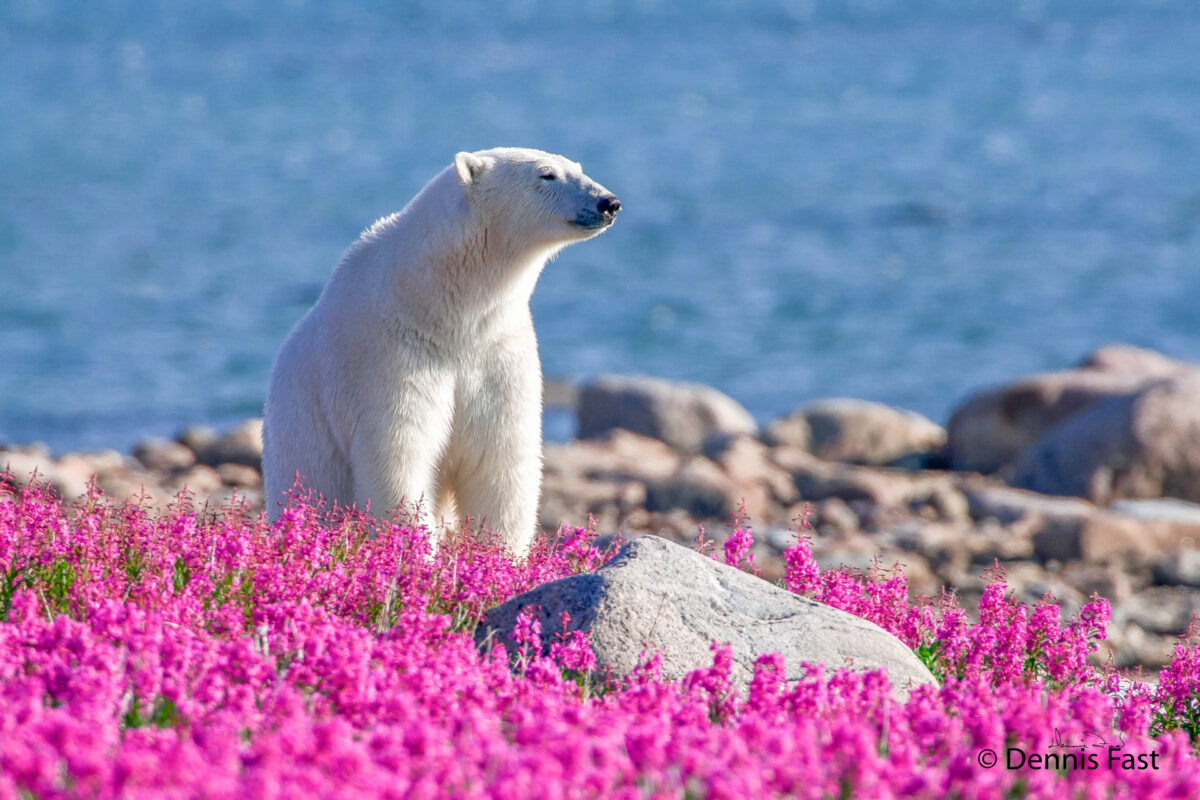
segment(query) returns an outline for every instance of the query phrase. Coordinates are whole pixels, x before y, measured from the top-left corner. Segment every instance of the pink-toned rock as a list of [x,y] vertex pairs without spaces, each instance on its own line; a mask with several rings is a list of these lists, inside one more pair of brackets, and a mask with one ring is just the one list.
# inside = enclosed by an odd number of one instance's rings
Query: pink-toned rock
[[1115,499],[1173,497],[1200,502],[1200,372],[1193,371],[1178,377],[1153,381],[1134,393],[1097,403],[1051,430],[1017,460],[1012,484],[1048,494],[1077,495],[1105,505]]
[[1142,517],[1110,511],[1101,511],[1086,518],[1078,529],[1061,529],[1053,536],[1044,533],[1035,537],[1035,549],[1040,559],[1054,558],[1061,561],[1080,560],[1090,563],[1106,563],[1119,565],[1126,569],[1135,569],[1158,563],[1183,549],[1200,547],[1200,524],[1184,519]]
[[152,437],[139,442],[132,451],[132,456],[146,469],[167,474],[186,470],[195,464],[197,460],[194,452],[187,446],[178,442],[160,438]]
[[8,471],[16,488],[23,488],[36,479],[39,484],[48,484],[62,499],[73,500],[87,493],[89,476],[87,469],[83,471],[72,469],[70,463],[65,470],[57,461],[47,454],[37,455],[14,451],[2,451],[0,455],[0,475]]
[[905,550],[921,555],[933,568],[940,569],[952,565],[964,571],[970,563],[970,551],[967,545],[966,534],[962,526],[933,522],[910,520],[908,524],[900,527],[891,533],[898,546]]
[[972,564],[987,568],[997,563],[1003,564],[1034,559],[1034,525],[1045,523],[1031,521],[1027,524],[1018,523],[1007,526],[983,523],[967,533],[965,540]]
[[75,486],[87,486],[96,476],[96,472],[90,460],[76,454],[66,454],[56,461],[59,474],[59,479],[70,483]]
[[804,449],[825,460],[867,465],[884,465],[907,456],[926,453],[939,449],[945,442],[945,430],[926,418],[913,412],[870,401],[837,398],[817,401],[772,422],[764,432],[764,440],[773,445],[787,445]]
[[907,579],[910,597],[926,596],[935,598],[940,596],[943,587],[943,583],[924,558],[914,553],[902,553],[897,556],[898,560],[897,565]]
[[563,444],[547,443],[544,448],[545,473],[577,474],[591,479],[608,478],[648,480],[664,478],[677,471],[683,459],[670,447],[661,441],[622,430],[615,430],[602,437]]
[[647,483],[668,478],[679,469],[682,459],[674,450],[661,441],[622,430],[615,430],[600,438],[563,444],[547,443],[544,448],[544,476],[539,521],[544,528],[555,529],[559,524],[584,525],[591,514],[602,526],[613,527],[625,523],[627,516],[638,511],[645,501]]
[[600,436],[619,428],[661,440],[683,453],[699,453],[707,437],[719,433],[757,433],[757,426],[752,416],[733,399],[711,387],[642,376],[607,375],[596,378],[581,387],[578,404],[578,435],[581,439]]
[[1196,365],[1169,359],[1159,354],[1125,346],[1110,346],[1099,350],[1088,357],[1079,368],[1030,376],[1000,387],[977,393],[953,413],[948,425],[948,456],[953,469],[990,473],[1010,468],[1019,457],[1054,427],[1101,401],[1130,395],[1152,381],[1193,371]]
[[1119,566],[1113,564],[1099,565],[1080,562],[1073,562],[1063,566],[1059,574],[1061,579],[1077,589],[1083,596],[1090,598],[1094,593],[1114,604],[1123,602],[1133,595],[1133,584],[1127,572]]
[[1200,588],[1200,550],[1187,547],[1177,552],[1168,554],[1154,565],[1153,575],[1156,582],[1167,585],[1186,586],[1193,588]]
[[814,502],[830,497],[836,497],[852,505],[860,501],[882,508],[907,506],[919,497],[926,497],[939,486],[953,486],[948,476],[930,473],[915,473],[898,469],[863,467],[824,461],[798,448],[787,446],[777,446],[770,449],[771,462],[790,473],[802,501]]
[[237,425],[215,440],[204,444],[197,443],[196,458],[203,464],[214,467],[224,463],[234,463],[246,465],[261,471],[262,448],[262,418],[251,418]]
[[225,486],[249,489],[261,489],[263,485],[263,478],[259,471],[243,464],[231,463],[223,463],[216,468],[218,475]]
[[90,474],[101,475],[113,471],[119,471],[130,466],[129,459],[116,450],[109,449],[75,452],[62,457],[62,462],[71,459],[77,459],[86,465]]
[[705,455],[721,467],[739,487],[761,486],[766,488],[773,502],[786,506],[795,503],[799,498],[798,491],[790,473],[777,465],[771,458],[770,449],[755,437],[743,434],[724,436],[706,443]]
[[1033,606],[1050,596],[1058,602],[1061,608],[1061,614],[1064,619],[1075,615],[1086,601],[1084,595],[1060,577],[1050,574],[1040,565],[1030,562],[1017,562],[1005,565],[1004,570],[1005,579],[1010,591],[1020,600],[1028,605]]
[[[685,510],[695,519],[727,519],[736,511],[741,500],[737,487],[728,475],[710,460],[701,456],[689,458],[674,474],[665,479],[652,481],[648,484],[645,504],[648,511],[665,511],[676,508]],[[753,517],[758,509],[750,510],[752,499],[747,499],[747,509]]]
[[1193,618],[1200,613],[1200,594],[1182,587],[1151,587],[1138,593],[1114,609],[1113,622],[1118,625],[1131,623],[1151,633],[1177,636],[1187,632]]
[[198,456],[215,443],[219,437],[216,431],[212,427],[201,425],[190,425],[182,430],[176,440],[190,449]]
[[1114,666],[1119,669],[1139,667],[1152,670],[1158,670],[1166,666],[1173,660],[1178,637],[1174,635],[1161,635],[1148,632],[1136,624],[1115,624],[1109,625],[1109,638],[1105,644],[1111,649]]
[[834,570],[846,567],[863,572],[868,572],[877,566],[887,568],[910,555],[897,551],[883,551],[868,537],[859,535],[837,540],[821,539],[814,542],[812,547],[813,557],[822,570]]
[[1197,368],[1196,364],[1174,359],[1152,350],[1126,344],[1111,344],[1098,348],[1080,362],[1077,368],[1142,375],[1150,378],[1157,377],[1170,377]]
[[217,470],[204,464],[197,464],[175,476],[164,484],[164,489],[173,496],[181,491],[186,490],[198,498],[203,498],[223,487],[224,483]]
[[233,512],[255,516],[264,509],[264,498],[262,490],[240,487],[224,487],[214,491],[206,496],[195,498],[195,506],[208,514],[214,516]]
[[561,524],[580,526],[585,524],[589,516],[596,518],[603,528],[615,528],[628,515],[640,508],[644,503],[646,493],[645,484],[632,480],[595,479],[587,480],[576,474],[568,475],[556,474],[547,476],[544,482],[539,520],[543,527],[553,530]]
[[810,518],[810,522],[816,531],[822,536],[845,537],[856,534],[860,529],[860,521],[857,515],[845,501],[835,497],[828,497],[816,503],[813,514]]

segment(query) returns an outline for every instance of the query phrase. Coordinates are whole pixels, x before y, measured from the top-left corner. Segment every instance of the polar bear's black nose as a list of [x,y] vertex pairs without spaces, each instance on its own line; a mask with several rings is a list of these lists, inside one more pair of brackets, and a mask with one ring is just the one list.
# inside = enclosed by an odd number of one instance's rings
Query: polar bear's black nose
[[621,204],[618,198],[612,195],[608,195],[601,198],[598,202],[597,208],[601,213],[610,214],[614,214],[621,209]]

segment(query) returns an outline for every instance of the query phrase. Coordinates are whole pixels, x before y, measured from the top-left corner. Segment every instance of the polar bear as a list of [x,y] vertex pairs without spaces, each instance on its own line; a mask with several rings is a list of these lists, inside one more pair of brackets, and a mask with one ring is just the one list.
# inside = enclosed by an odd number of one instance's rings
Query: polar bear
[[298,474],[304,487],[344,506],[355,505],[382,517],[404,503],[432,533],[464,512],[500,536],[515,555],[526,554],[534,538],[542,474],[541,451],[542,377],[529,300],[545,263],[566,245],[594,237],[612,225],[621,206],[615,195],[585,175],[577,162],[535,149],[498,148],[471,153],[461,152],[399,212],[376,222],[346,252],[314,306],[289,334],[273,366],[265,405],[263,463],[267,503],[275,519]]

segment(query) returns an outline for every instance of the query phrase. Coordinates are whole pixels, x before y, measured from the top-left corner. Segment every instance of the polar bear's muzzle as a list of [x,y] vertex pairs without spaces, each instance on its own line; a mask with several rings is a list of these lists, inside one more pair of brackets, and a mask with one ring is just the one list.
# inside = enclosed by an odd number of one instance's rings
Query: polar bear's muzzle
[[599,229],[606,228],[614,222],[618,211],[621,209],[621,203],[615,195],[607,194],[600,197],[594,209],[586,208],[581,210],[574,219],[574,224],[587,229]]

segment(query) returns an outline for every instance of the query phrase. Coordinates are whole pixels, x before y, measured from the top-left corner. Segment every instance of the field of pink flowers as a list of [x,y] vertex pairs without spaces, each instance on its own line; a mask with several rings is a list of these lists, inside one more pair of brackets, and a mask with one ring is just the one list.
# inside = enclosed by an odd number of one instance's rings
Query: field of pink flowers
[[[66,508],[42,491],[0,489],[0,797],[440,797],[571,798],[1200,797],[1200,649],[1183,641],[1157,687],[1118,688],[1116,676],[1090,666],[1087,657],[1108,620],[1108,603],[1096,598],[1073,620],[1061,620],[1054,602],[1027,607],[1007,597],[1001,577],[985,592],[975,624],[952,601],[915,602],[901,577],[818,570],[803,537],[787,552],[787,587],[872,620],[910,644],[943,683],[915,690],[906,705],[892,699],[885,674],[810,670],[807,680],[786,684],[778,657],[764,656],[748,691],[740,693],[729,682],[730,651],[715,646],[713,666],[674,683],[661,679],[652,653],[634,674],[602,685],[585,676],[593,662],[586,640],[524,626],[525,654],[509,664],[502,648],[481,658],[470,632],[484,610],[542,582],[597,568],[605,560],[588,530],[570,529],[539,545],[526,564],[515,564],[493,545],[465,537],[431,552],[422,533],[349,515],[330,528],[311,507],[296,505],[275,525],[228,510],[214,519],[182,506],[161,516],[135,506],[111,507],[98,498]],[[752,534],[739,528],[724,549],[725,560],[744,564]]]

